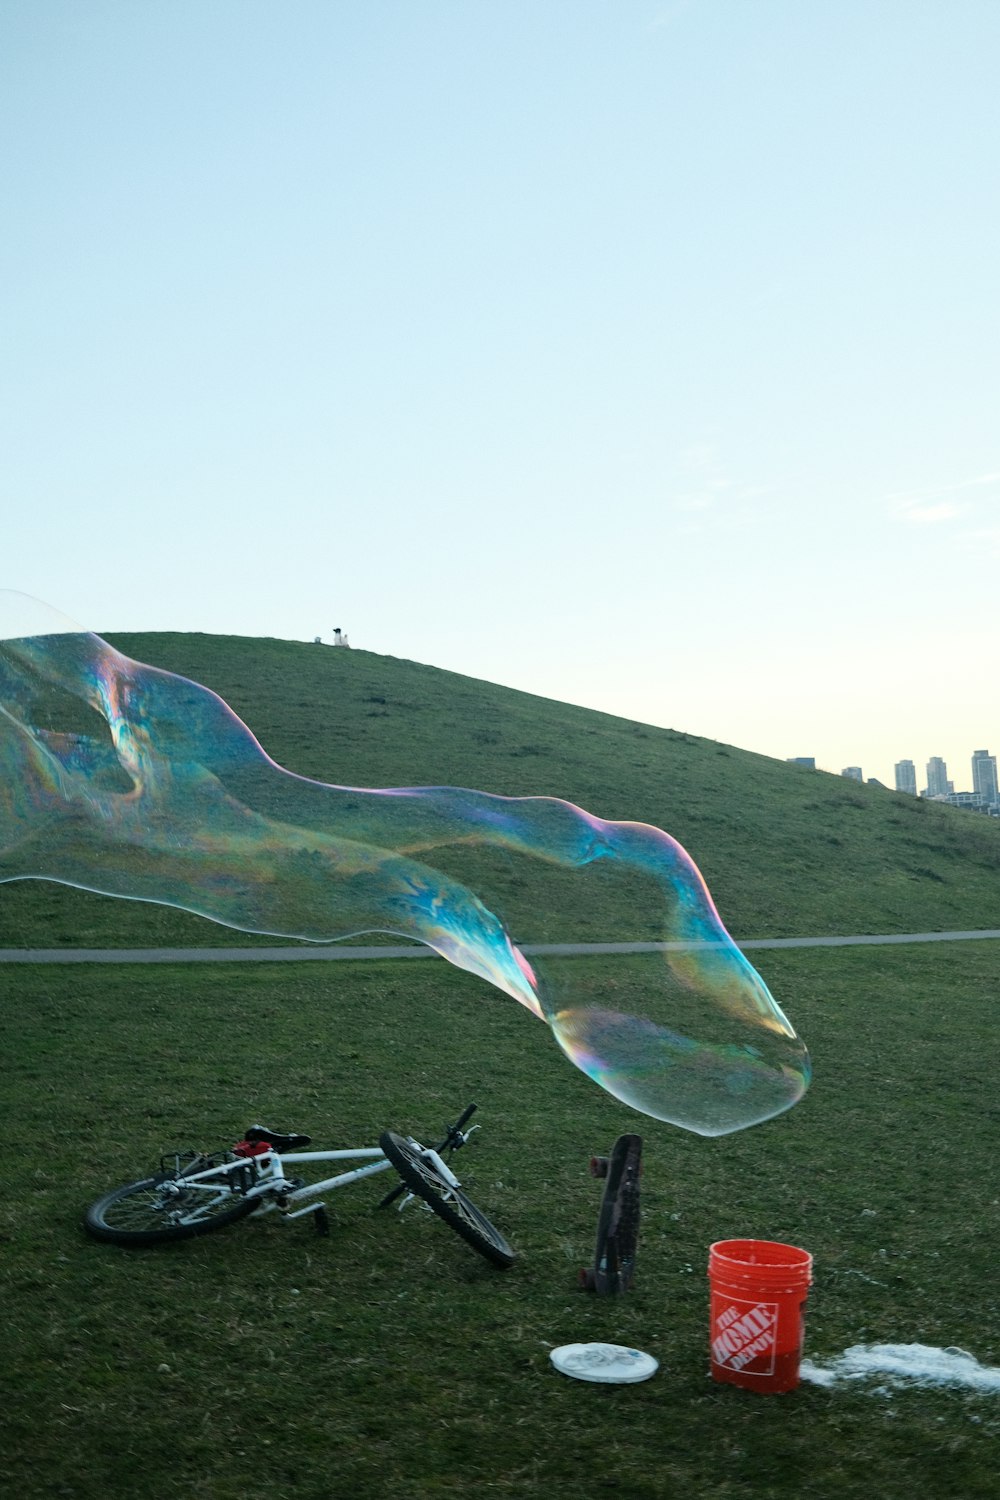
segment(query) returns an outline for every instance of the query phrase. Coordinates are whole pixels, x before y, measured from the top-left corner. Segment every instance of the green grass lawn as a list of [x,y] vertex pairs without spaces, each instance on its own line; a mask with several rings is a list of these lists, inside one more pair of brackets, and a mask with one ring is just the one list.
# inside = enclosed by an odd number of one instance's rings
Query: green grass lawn
[[[814,1088],[789,1115],[733,1137],[707,1141],[628,1112],[568,1065],[539,1020],[444,962],[408,964],[20,967],[5,970],[0,1097],[7,1134],[0,1213],[0,1272],[5,1313],[0,1481],[12,1497],[209,1497],[232,1500],[491,1495],[749,1497],[996,1496],[997,1399],[950,1391],[801,1388],[772,1399],[713,1384],[708,1376],[706,1259],[713,1239],[745,1235],[791,1240],[815,1254],[806,1351],[820,1361],[859,1341],[961,1345],[987,1364],[999,1364],[995,1071],[1000,943],[910,948],[788,951],[761,955],[763,975],[814,1051]],[[272,1215],[194,1242],[136,1252],[89,1241],[79,1226],[84,1205],[111,1185],[144,1174],[165,1146],[218,1144],[256,1120],[310,1131],[320,1144],[370,1143],[385,1125],[432,1134],[474,1098],[483,1128],[457,1162],[469,1191],[521,1252],[512,1270],[496,1273],[429,1213],[374,1213],[383,1179],[332,1195],[329,1239]],[[576,1273],[591,1252],[600,1188],[587,1174],[588,1157],[637,1127],[647,1143],[637,1287],[617,1301],[577,1292]],[[548,1365],[553,1345],[590,1338],[632,1343],[657,1355],[662,1370],[647,1384],[610,1390],[566,1380]]]
[[[753,956],[815,1058],[814,1087],[792,1113],[736,1136],[707,1141],[627,1111],[569,1065],[542,1023],[480,982],[442,962],[5,968],[0,1101],[7,1137],[0,1183],[0,1273],[5,1313],[0,1482],[13,1497],[251,1500],[490,1495],[758,1500],[762,1497],[996,1497],[997,1399],[951,1391],[802,1388],[770,1399],[713,1384],[708,1375],[706,1262],[712,1240],[745,1235],[794,1241],[816,1256],[806,1352],[821,1361],[860,1341],[956,1345],[999,1365],[995,1064],[1000,943],[907,948],[782,951]],[[446,784],[567,798],[604,817],[651,822],[677,836],[701,866],[728,928],[739,938],[1000,927],[1000,829],[996,822],[756,756],[676,730],[654,729],[395,659],[288,642],[182,635],[116,637],[128,654],[203,681],[227,699],[281,765],[328,782],[374,786]],[[89,1200],[152,1169],[164,1148],[225,1144],[253,1121],[309,1131],[321,1145],[374,1143],[387,1125],[432,1137],[473,1098],[483,1127],[457,1162],[469,1191],[521,1252],[511,1271],[495,1272],[429,1213],[374,1213],[383,1179],[332,1196],[330,1238],[271,1216],[186,1244],[132,1252],[86,1239],[79,1222]],[[222,945],[259,942],[169,908],[109,900],[30,879],[0,887],[0,947]],[[588,907],[574,878],[459,851],[440,860],[494,903],[520,941],[651,936],[648,901],[601,888]],[[624,1299],[595,1299],[577,1291],[576,1271],[590,1256],[601,1187],[588,1176],[589,1157],[637,1127],[647,1142],[638,1284]],[[567,1380],[549,1367],[552,1346],[590,1338],[632,1343],[657,1355],[662,1369],[648,1384],[611,1390]],[[622,985],[641,984],[644,960],[621,960]]]

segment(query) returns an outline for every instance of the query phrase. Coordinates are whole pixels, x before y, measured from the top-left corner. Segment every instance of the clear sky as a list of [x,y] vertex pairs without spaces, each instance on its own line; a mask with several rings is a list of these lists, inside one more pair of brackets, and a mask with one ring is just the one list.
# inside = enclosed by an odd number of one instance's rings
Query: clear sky
[[894,760],[944,755],[959,790],[970,786],[973,749],[1000,751],[996,630],[1000,544],[1000,4],[992,0],[227,0],[2,0],[0,7],[2,585],[37,595],[96,631],[177,629],[328,640],[337,625],[358,645],[783,757],[810,754],[832,771],[851,763],[891,784]]

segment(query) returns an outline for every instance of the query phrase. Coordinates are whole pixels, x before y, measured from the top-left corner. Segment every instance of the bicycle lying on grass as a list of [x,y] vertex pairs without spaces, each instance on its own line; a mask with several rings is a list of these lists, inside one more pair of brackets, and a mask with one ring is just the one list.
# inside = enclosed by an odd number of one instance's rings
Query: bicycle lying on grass
[[[318,1233],[328,1233],[328,1217],[320,1195],[394,1167],[403,1180],[380,1201],[381,1208],[401,1198],[400,1210],[418,1196],[474,1249],[498,1267],[509,1267],[516,1255],[505,1238],[467,1196],[441,1153],[451,1154],[466,1144],[473,1130],[463,1130],[477,1106],[471,1104],[435,1147],[426,1147],[412,1137],[386,1130],[376,1147],[310,1152],[311,1137],[253,1126],[233,1146],[209,1153],[194,1152],[164,1156],[158,1173],[113,1190],[92,1204],[85,1214],[84,1227],[96,1238],[127,1246],[152,1245],[201,1235],[249,1217],[277,1209],[288,1220],[311,1215]],[[362,1161],[369,1163],[310,1183],[295,1174],[308,1163]]]

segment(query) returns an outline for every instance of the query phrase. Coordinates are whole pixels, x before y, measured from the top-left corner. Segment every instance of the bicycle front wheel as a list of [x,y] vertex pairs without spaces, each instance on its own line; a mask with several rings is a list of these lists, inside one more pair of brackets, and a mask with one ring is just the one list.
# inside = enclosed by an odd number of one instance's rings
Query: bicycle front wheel
[[509,1267],[516,1258],[516,1253],[502,1234],[462,1191],[448,1182],[428,1159],[407,1139],[392,1131],[385,1131],[380,1138],[380,1147],[412,1192],[424,1199],[433,1210],[473,1248],[500,1269]]
[[87,1209],[84,1220],[86,1230],[97,1239],[128,1246],[142,1246],[191,1238],[236,1222],[250,1213],[258,1205],[235,1192],[225,1178],[215,1182],[186,1183],[183,1177],[160,1174],[120,1187],[103,1196]]

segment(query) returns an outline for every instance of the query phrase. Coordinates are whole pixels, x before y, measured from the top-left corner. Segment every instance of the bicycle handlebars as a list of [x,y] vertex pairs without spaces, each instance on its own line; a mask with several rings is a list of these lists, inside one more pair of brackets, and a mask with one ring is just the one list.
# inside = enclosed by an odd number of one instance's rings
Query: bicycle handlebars
[[446,1127],[446,1134],[442,1142],[433,1149],[439,1152],[446,1149],[457,1149],[466,1143],[467,1137],[462,1128],[477,1109],[477,1104],[471,1103],[463,1112],[453,1125]]

